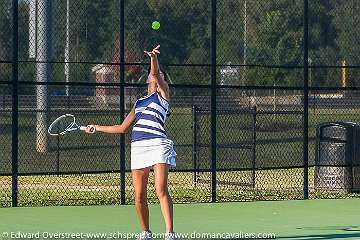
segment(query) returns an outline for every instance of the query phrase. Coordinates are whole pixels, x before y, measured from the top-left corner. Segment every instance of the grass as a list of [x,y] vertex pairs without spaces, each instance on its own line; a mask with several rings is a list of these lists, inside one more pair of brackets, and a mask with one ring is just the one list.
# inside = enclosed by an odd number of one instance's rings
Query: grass
[[[269,166],[276,167],[288,166],[290,169],[276,170],[256,170],[256,189],[237,185],[218,185],[217,198],[221,201],[241,201],[287,199],[301,199],[303,195],[302,191],[303,169],[291,169],[292,166],[302,166],[303,156],[303,120],[301,115],[265,115],[258,115],[257,124],[261,127],[257,133],[256,154],[256,166],[260,168]],[[20,205],[26,206],[35,205],[44,205],[115,204],[119,202],[119,184],[120,180],[118,175],[109,173],[93,175],[86,174],[63,176],[42,176],[19,177],[19,197]],[[119,148],[120,141],[118,136],[101,134],[93,135],[86,135],[74,133],[59,140],[61,148],[59,162],[60,171],[77,171],[100,170],[107,171],[118,170],[120,165]],[[19,172],[57,172],[57,138],[49,138],[50,151],[46,153],[40,153],[35,150],[36,135],[35,131],[36,113],[20,113],[19,124]],[[178,169],[192,169],[192,120],[191,109],[183,108],[173,109],[167,125],[168,134],[174,141],[176,145]],[[171,190],[175,202],[209,202],[211,198],[210,173],[200,173],[202,181],[194,185],[192,173],[175,172],[170,174]],[[232,115],[218,117],[218,144],[250,143],[252,139],[252,118],[247,116]],[[351,121],[360,122],[360,110],[356,109],[341,110],[337,109],[310,109],[309,116],[309,162],[313,165],[315,156],[315,148],[316,126],[321,123],[332,121]],[[0,172],[10,172],[11,166],[11,115],[2,113],[0,117]],[[251,166],[252,151],[236,148],[218,148],[218,166],[226,168]],[[210,168],[210,116],[199,116],[199,142],[205,145],[200,151],[200,166],[206,168]],[[78,115],[79,123],[88,123],[113,124],[118,122],[118,113],[92,114]],[[0,177],[0,206],[9,206],[11,193],[11,177]],[[249,182],[250,173],[245,171],[239,172],[221,172],[217,174],[218,181]],[[328,192],[315,192],[313,184],[313,169],[309,168],[311,197],[315,198],[328,197],[353,197],[359,194]],[[127,174],[126,181],[126,202],[131,204],[133,200],[131,178]],[[127,134],[126,166],[129,170],[129,134]],[[149,187],[149,199],[153,202],[157,202],[153,187]],[[277,125],[286,126],[279,130],[271,128]]]
[[[40,206],[47,205],[51,206],[60,205],[98,205],[119,204],[120,198],[120,178],[119,174],[111,173],[106,174],[88,174],[78,175],[56,176],[41,175],[39,176],[27,176],[19,177],[19,206]],[[303,199],[303,169],[282,169],[280,170],[265,170],[257,171],[255,177],[255,188],[251,188],[251,171],[220,172],[217,173],[217,201],[244,201],[298,199]],[[175,203],[202,202],[211,202],[211,173],[202,173],[198,174],[198,183],[193,182],[193,173],[175,172],[171,172],[169,176],[170,190],[172,196]],[[334,191],[315,191],[314,184],[314,169],[309,167],[309,186],[311,198],[334,198],[359,197],[359,194]],[[0,177],[0,206],[5,207],[10,206],[11,198],[11,177]],[[125,179],[126,183],[125,198],[127,204],[133,204],[133,189],[130,173],[127,173]],[[155,194],[154,181],[154,177],[152,173],[149,180],[148,197],[150,203],[156,203],[157,199]]]

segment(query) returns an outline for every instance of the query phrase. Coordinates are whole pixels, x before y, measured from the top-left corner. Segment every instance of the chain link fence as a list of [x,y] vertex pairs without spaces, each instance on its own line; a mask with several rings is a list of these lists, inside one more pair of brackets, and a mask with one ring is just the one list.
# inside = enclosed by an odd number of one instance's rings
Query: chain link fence
[[[74,114],[81,125],[94,124],[108,125],[119,124],[138,98],[145,95],[148,61],[142,52],[160,43],[161,47],[160,61],[166,70],[170,84],[171,100],[170,115],[166,124],[167,133],[173,141],[177,155],[177,167],[169,172],[169,188],[174,201],[180,203],[322,198],[359,197],[360,183],[360,162],[356,156],[360,152],[350,144],[357,141],[356,130],[352,139],[328,141],[327,157],[320,161],[319,128],[325,124],[349,122],[359,123],[360,96],[358,87],[360,66],[359,15],[360,4],[357,0],[343,1],[272,0],[260,1],[236,0],[191,0],[179,1],[101,0],[32,0],[26,1],[0,0],[0,154],[0,207],[21,206],[114,204],[132,204],[134,199],[130,165],[130,133],[124,136],[99,134],[91,135],[72,133],[65,136],[54,137],[47,134],[47,127],[58,116],[67,113]],[[154,187],[154,175],[150,174],[148,198],[150,202],[157,202]],[[154,19],[162,23],[159,30],[150,29]]]

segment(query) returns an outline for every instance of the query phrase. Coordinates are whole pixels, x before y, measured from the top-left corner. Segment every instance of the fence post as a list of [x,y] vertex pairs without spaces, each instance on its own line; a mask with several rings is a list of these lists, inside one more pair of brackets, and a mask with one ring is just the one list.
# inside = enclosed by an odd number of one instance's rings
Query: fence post
[[303,191],[304,199],[308,199],[309,197],[308,184],[308,146],[309,142],[308,135],[308,130],[309,122],[308,115],[309,105],[308,101],[309,91],[308,66],[309,68],[308,49],[308,0],[304,0],[304,36],[303,34],[304,42],[304,51],[303,55],[304,69],[303,67],[304,73],[304,135],[303,156],[304,174],[303,187]]
[[253,147],[252,166],[252,186],[254,190],[256,186],[255,180],[256,182],[256,140],[257,122],[257,108],[258,107],[254,106],[253,113],[253,145],[252,143]]
[[36,150],[40,153],[46,153],[49,149],[49,136],[47,133],[49,106],[49,94],[47,82],[51,82],[52,75],[51,73],[52,47],[52,25],[53,18],[52,5],[52,1],[42,0],[38,0],[37,5],[38,9],[36,23],[37,34],[36,63],[36,81],[39,85],[36,85]]
[[18,207],[18,0],[12,0],[12,31],[13,29],[12,36],[12,207]]
[[192,110],[192,151],[193,169],[193,178],[194,184],[196,187],[197,179],[197,173],[198,167],[197,169],[198,164],[197,153],[198,149],[197,148],[197,115],[196,117],[197,106],[195,105],[193,105]]
[[[57,135],[57,151],[56,166],[57,176],[60,176],[60,135]],[[59,131],[58,132],[59,134]]]
[[211,3],[211,165],[212,181],[211,188],[212,186],[211,193],[211,202],[216,202],[216,195],[217,197],[216,188],[216,173],[217,169],[216,162],[216,132],[216,94],[217,90],[216,75],[216,57],[217,59],[216,52],[216,23],[217,15],[216,17],[217,7],[216,0],[212,0]]
[[[124,95],[125,73],[125,63],[124,65],[125,57],[124,58],[125,51],[124,43],[125,41],[124,36],[125,28],[124,30],[125,25],[124,22],[125,18],[124,13],[124,1],[126,0],[120,0],[120,34],[119,41],[120,47],[119,45],[120,52],[119,50],[120,58],[120,122],[124,122],[123,121],[125,117]],[[120,204],[124,205],[125,203],[125,138],[124,134],[121,134],[120,137]]]

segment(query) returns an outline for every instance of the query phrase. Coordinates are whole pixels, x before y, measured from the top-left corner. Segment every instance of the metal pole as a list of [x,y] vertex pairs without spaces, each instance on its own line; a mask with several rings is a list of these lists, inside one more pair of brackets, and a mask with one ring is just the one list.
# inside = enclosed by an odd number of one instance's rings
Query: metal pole
[[308,117],[309,111],[309,105],[308,101],[309,93],[309,79],[308,72],[309,68],[308,47],[308,40],[309,42],[308,35],[308,0],[304,0],[304,37],[303,35],[304,41],[304,51],[303,56],[304,66],[303,71],[304,69],[304,125],[304,137],[303,154],[304,176],[303,175],[304,179],[303,191],[304,199],[309,199],[308,178],[308,152],[309,138],[308,134],[309,120],[309,115]]
[[37,12],[36,5],[36,0],[29,0],[29,42],[29,58],[35,58],[36,56],[36,16]]
[[[314,91],[312,91],[313,95],[312,93],[312,100],[309,104],[309,107],[310,109],[312,105],[313,107],[313,114],[315,114],[316,100],[316,92]],[[312,60],[309,56],[308,60],[309,66],[309,86],[312,87],[312,67],[311,69],[312,64]]]
[[194,175],[193,176],[193,180],[196,187],[197,179],[197,157],[197,120],[196,113],[197,109],[196,105],[193,105],[192,110],[192,149],[193,171]]
[[253,115],[253,150],[252,167],[252,188],[255,189],[256,185],[256,135],[257,127],[256,129],[257,123],[257,107],[255,106],[254,105],[253,112],[254,110]]
[[[66,21],[66,37],[65,54],[65,70],[64,68],[66,83],[70,82],[69,81],[69,40],[70,37],[69,32],[69,0],[67,0],[67,4]],[[70,86],[66,85],[66,96],[69,96],[69,87]]]
[[[125,9],[124,2],[126,0],[120,0],[120,42],[119,40],[120,46],[119,45],[120,51],[120,119],[121,123],[124,120],[125,116],[124,96],[125,70],[124,71],[125,63],[124,65],[125,59],[125,46],[124,48],[125,42],[125,23],[124,25],[125,18],[124,7]],[[120,193],[120,204],[124,205],[125,203],[125,138],[123,134],[121,134],[120,137]]]
[[312,71],[311,67],[312,63],[312,59],[310,58],[308,58],[309,68],[308,72],[309,70],[309,85],[311,88],[312,84]]
[[12,95],[12,207],[18,207],[18,0],[13,0],[12,3],[12,30],[13,28],[12,37]]
[[211,168],[212,178],[211,201],[216,202],[216,172],[217,168],[216,163],[217,159],[216,158],[216,145],[217,147],[216,138],[216,93],[217,89],[216,78],[216,23],[217,15],[216,17],[217,4],[217,0],[211,0],[211,8],[212,12],[211,17]]
[[245,0],[244,3],[244,19],[243,23],[244,27],[243,36],[243,71],[242,81],[241,85],[243,86],[245,85],[246,71],[246,67],[245,66],[247,62],[247,0]]
[[[50,69],[51,65],[47,62],[51,61],[51,35],[52,17],[51,19],[52,11],[52,1],[42,0],[38,0],[38,7],[39,11],[38,14],[37,31],[38,40],[37,53],[36,76],[36,82],[46,82],[50,81],[51,75]],[[48,90],[46,85],[37,85],[36,91],[37,95],[37,122],[36,129],[37,133],[36,138],[36,148],[38,152],[47,152],[48,150],[47,120],[48,100]]]
[[[61,175],[59,174],[60,172],[60,136],[61,135],[57,135],[57,159],[56,166],[57,176]],[[59,132],[57,133],[59,134]]]

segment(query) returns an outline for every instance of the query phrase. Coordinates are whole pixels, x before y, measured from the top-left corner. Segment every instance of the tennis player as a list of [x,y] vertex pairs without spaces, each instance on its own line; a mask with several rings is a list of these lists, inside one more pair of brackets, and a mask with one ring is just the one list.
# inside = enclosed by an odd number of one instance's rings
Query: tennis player
[[89,128],[94,127],[96,132],[100,132],[116,134],[121,134],[127,132],[134,122],[132,130],[131,153],[131,162],[132,176],[135,194],[135,207],[142,230],[139,240],[151,239],[151,233],[149,225],[149,212],[147,200],[147,187],[150,169],[152,167],[154,171],[156,193],[159,200],[166,227],[165,240],[171,240],[175,239],[175,234],[173,230],[173,205],[168,189],[168,171],[170,167],[176,167],[176,161],[175,159],[176,153],[173,148],[173,143],[167,136],[164,127],[169,107],[170,96],[166,73],[159,66],[158,59],[160,44],[150,52],[144,51],[150,58],[151,64],[148,73],[147,83],[148,83],[147,95],[138,99],[130,113],[126,117],[121,125],[106,126],[96,125],[88,125],[86,132],[91,133]]

